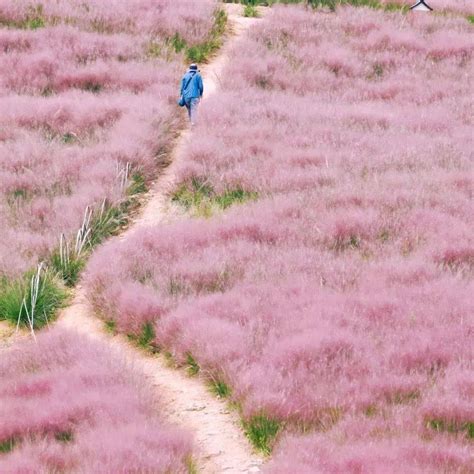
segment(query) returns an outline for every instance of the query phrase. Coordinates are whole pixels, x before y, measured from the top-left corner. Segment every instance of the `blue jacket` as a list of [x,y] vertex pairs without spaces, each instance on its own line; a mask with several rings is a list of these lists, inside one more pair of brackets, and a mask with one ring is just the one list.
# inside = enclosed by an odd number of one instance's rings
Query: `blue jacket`
[[[186,102],[194,98],[201,98],[203,94],[203,83],[201,75],[198,71],[190,70],[182,77],[181,85],[180,96],[181,94]],[[185,89],[185,85],[187,86]]]

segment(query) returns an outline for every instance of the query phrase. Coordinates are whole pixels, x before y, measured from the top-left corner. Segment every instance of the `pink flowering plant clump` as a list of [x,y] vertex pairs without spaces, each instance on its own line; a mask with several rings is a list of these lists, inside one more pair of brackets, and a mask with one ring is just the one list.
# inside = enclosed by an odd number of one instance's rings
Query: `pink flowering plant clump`
[[193,449],[191,435],[164,422],[159,415],[159,407],[148,392],[145,382],[120,357],[98,343],[77,334],[55,328],[38,336],[37,341],[19,342],[3,354],[0,363],[0,471],[5,473],[28,472],[126,472],[187,473],[192,461]]
[[221,81],[223,89],[201,106],[200,119],[178,171],[178,184],[170,198],[189,213],[176,223],[138,230],[131,238],[103,246],[90,261],[87,274],[88,293],[97,313],[121,332],[137,336],[152,325],[157,349],[167,350],[178,363],[202,371],[219,395],[229,397],[240,409],[245,430],[254,444],[264,452],[277,451],[269,472],[379,472],[389,464],[398,472],[467,472],[472,464],[473,410],[473,381],[474,274],[471,74],[474,45],[472,29],[463,17],[408,14],[347,7],[331,13],[298,7],[277,7],[237,45]]

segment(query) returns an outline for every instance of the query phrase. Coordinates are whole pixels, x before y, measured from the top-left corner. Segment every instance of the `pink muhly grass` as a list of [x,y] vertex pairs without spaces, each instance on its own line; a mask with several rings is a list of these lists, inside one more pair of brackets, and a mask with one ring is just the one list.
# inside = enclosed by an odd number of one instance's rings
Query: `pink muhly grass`
[[56,329],[37,336],[37,343],[29,342],[18,343],[3,355],[0,365],[1,382],[0,387],[0,444],[12,443],[11,452],[1,455],[0,468],[4,473],[31,470],[71,470],[83,472],[112,472],[132,470],[166,472],[171,468],[177,472],[186,472],[186,465],[192,454],[192,445],[188,434],[167,425],[156,415],[153,401],[139,376],[117,356],[97,343],[76,334]]
[[[208,219],[186,219],[174,224],[143,229],[124,242],[114,242],[99,249],[90,262],[86,283],[98,313],[117,322],[126,331],[139,332],[138,324],[154,322],[156,341],[184,365],[191,354],[208,378],[231,387],[231,399],[240,405],[247,428],[262,417],[281,431],[324,431],[275,445],[278,453],[270,472],[378,472],[391,462],[401,466],[400,472],[443,471],[463,472],[469,464],[469,428],[472,418],[466,402],[466,374],[472,374],[473,282],[472,249],[472,145],[469,70],[472,64],[471,29],[463,17],[413,16],[364,9],[340,8],[334,16],[299,8],[278,7],[235,48],[220,94],[203,104],[193,140],[178,171],[180,186],[192,193],[199,182],[214,199],[236,189],[257,193],[257,199],[214,214]],[[438,53],[440,37],[455,37],[449,54]],[[449,385],[450,373],[459,374],[460,384]],[[451,401],[453,410],[440,410]],[[266,452],[274,441],[266,439]],[[335,58],[326,53],[334,47]]]
[[[99,208],[104,200],[111,206],[117,206],[127,197],[126,190],[134,175],[148,182],[162,159],[178,120],[175,100],[181,69],[182,54],[176,54],[167,43],[168,38],[179,33],[190,45],[205,41],[212,25],[212,14],[217,4],[212,0],[200,1],[191,12],[185,4],[168,0],[136,0],[105,5],[100,1],[80,2],[70,0],[63,2],[45,1],[35,11],[29,2],[0,2],[0,20],[10,27],[0,31],[0,147],[0,222],[7,236],[0,242],[0,276],[15,277],[33,266],[37,260],[47,258],[58,245],[59,236],[64,233],[68,238],[78,231],[86,207]],[[44,21],[37,29],[19,29],[32,15]],[[124,183],[121,169],[132,170]]]

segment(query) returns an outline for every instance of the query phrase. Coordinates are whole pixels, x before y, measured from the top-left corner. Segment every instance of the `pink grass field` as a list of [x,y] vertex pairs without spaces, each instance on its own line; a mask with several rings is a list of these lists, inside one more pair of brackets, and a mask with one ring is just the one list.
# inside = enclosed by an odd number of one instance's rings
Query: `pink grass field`
[[97,251],[88,267],[87,286],[97,313],[126,333],[139,333],[145,322],[155,323],[157,345],[169,351],[184,364],[189,353],[212,379],[227,383],[247,422],[259,415],[278,422],[281,430],[268,471],[274,473],[473,472],[472,441],[474,421],[473,333],[474,295],[472,80],[473,29],[463,17],[393,13],[341,7],[335,15],[292,7],[276,7],[232,53],[233,60],[221,80],[224,89],[201,107],[200,120],[179,171],[180,182],[191,194],[197,182],[208,195],[209,202],[230,191],[242,190],[258,194],[257,199],[234,207],[205,219],[187,219],[175,224],[141,230],[125,242],[112,242]]
[[[47,257],[58,244],[61,233],[72,237],[80,227],[86,206],[99,208],[104,199],[113,207],[123,198],[133,175],[139,173],[148,181],[164,160],[164,151],[169,145],[177,123],[176,104],[177,86],[183,67],[183,55],[174,53],[164,41],[177,33],[191,45],[205,40],[213,21],[214,0],[204,0],[191,10],[182,2],[137,0],[128,2],[76,1],[44,1],[36,7],[29,1],[2,1],[0,5],[0,165],[0,276],[15,277]],[[126,181],[123,176],[128,163],[133,168]]]
[[189,434],[165,423],[158,415],[159,406],[150,396],[146,382],[116,354],[101,345],[75,333],[54,329],[40,334],[37,341],[19,342],[2,355],[0,362],[0,445],[4,452],[0,453],[0,472],[10,474],[48,472],[117,473],[121,472],[186,473],[193,453],[192,440]]

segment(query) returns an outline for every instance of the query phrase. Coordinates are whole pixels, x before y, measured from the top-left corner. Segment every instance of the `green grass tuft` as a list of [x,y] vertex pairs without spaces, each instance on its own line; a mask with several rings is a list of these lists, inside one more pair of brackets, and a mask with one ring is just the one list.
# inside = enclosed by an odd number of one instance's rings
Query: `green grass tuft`
[[264,414],[252,416],[248,421],[244,421],[244,428],[247,436],[256,449],[267,455],[270,454],[276,437],[278,434],[282,426],[280,421],[268,417]]
[[149,350],[152,352],[156,352],[157,348],[154,343],[155,335],[156,337],[154,326],[152,322],[146,322],[142,327],[142,329],[137,339],[136,340],[138,345],[144,349]]
[[94,247],[99,244],[108,237],[118,232],[125,224],[127,219],[126,216],[127,204],[123,206],[112,206],[104,205],[101,209],[96,211],[92,217],[91,230],[91,235],[89,243],[89,247]]
[[473,439],[474,437],[474,421],[459,422],[455,421],[448,421],[440,419],[433,419],[427,421],[427,426],[432,429],[439,432],[446,432],[454,434],[463,432],[465,431],[468,438]]
[[239,187],[238,188],[227,190],[221,195],[217,195],[214,199],[215,203],[222,209],[226,209],[234,204],[240,204],[250,200],[254,200],[257,199],[258,195],[256,192],[252,192],[246,191]]
[[61,136],[61,141],[65,144],[71,144],[75,142],[76,142],[77,138],[75,134],[68,132]]
[[147,186],[145,178],[143,174],[139,172],[134,172],[131,177],[131,182],[127,190],[127,196],[133,196],[139,194],[145,193],[147,190]]
[[210,388],[212,393],[217,396],[221,398],[226,398],[230,396],[231,394],[231,388],[224,382],[218,379],[212,379],[210,382]]
[[87,91],[92,93],[97,94],[101,91],[103,87],[101,84],[94,82],[86,82],[81,88],[82,90]]
[[254,5],[248,4],[244,6],[244,9],[243,16],[249,18],[255,18],[259,17],[258,11],[256,7]]
[[105,327],[107,331],[113,334],[117,333],[116,332],[116,321],[112,320],[106,320],[105,323]]
[[71,431],[63,431],[56,433],[54,436],[57,441],[64,443],[68,443],[73,441],[74,437],[73,432]]
[[220,9],[217,9],[214,14],[214,24],[206,41],[200,44],[189,47],[186,51],[186,59],[191,62],[197,62],[199,63],[206,62],[213,53],[218,49],[219,49],[222,43],[222,37],[225,31],[227,20],[227,16],[224,10]]
[[0,26],[3,26],[11,28],[28,29],[34,30],[40,28],[46,27],[46,22],[43,13],[43,7],[40,3],[36,7],[32,6],[29,7],[28,12],[25,18],[21,20],[9,20],[4,18],[0,16]]
[[190,376],[194,376],[198,374],[200,370],[200,367],[198,363],[194,358],[191,353],[187,353],[186,360],[186,368],[187,372]]
[[62,261],[60,255],[59,250],[56,250],[51,256],[50,263],[51,267],[60,277],[64,282],[66,286],[71,287],[75,286],[79,278],[80,273],[84,267],[86,263],[86,259],[84,255],[79,256],[71,255],[69,260],[67,263]]
[[468,21],[472,24],[474,24],[474,15],[469,15],[467,18]]
[[225,190],[222,194],[216,194],[213,188],[203,180],[198,178],[193,178],[189,184],[182,184],[172,196],[172,201],[182,206],[187,210],[193,210],[193,215],[207,217],[211,216],[213,212],[213,208],[224,210],[235,204],[241,204],[250,200],[256,200],[258,197],[258,193],[251,191],[247,191],[240,187]]
[[14,449],[18,442],[18,439],[12,437],[6,439],[2,441],[0,441],[0,454],[3,454],[11,452]]
[[187,471],[187,474],[198,474],[199,471],[196,463],[192,457],[188,457],[185,462]]
[[171,47],[176,53],[180,53],[182,50],[186,48],[186,41],[177,33],[175,33],[170,39],[169,37],[168,43]]
[[[38,298],[35,307],[32,309],[31,286],[31,278],[35,272],[29,272],[21,278],[11,281],[4,279],[0,281],[0,318],[16,324],[19,319],[20,325],[27,326],[28,322],[27,309],[30,314],[34,308],[34,323],[33,329],[39,329],[48,323],[55,315],[58,309],[62,307],[67,297],[67,292],[61,283],[49,270],[41,274]],[[24,299],[27,310],[23,304]]]

